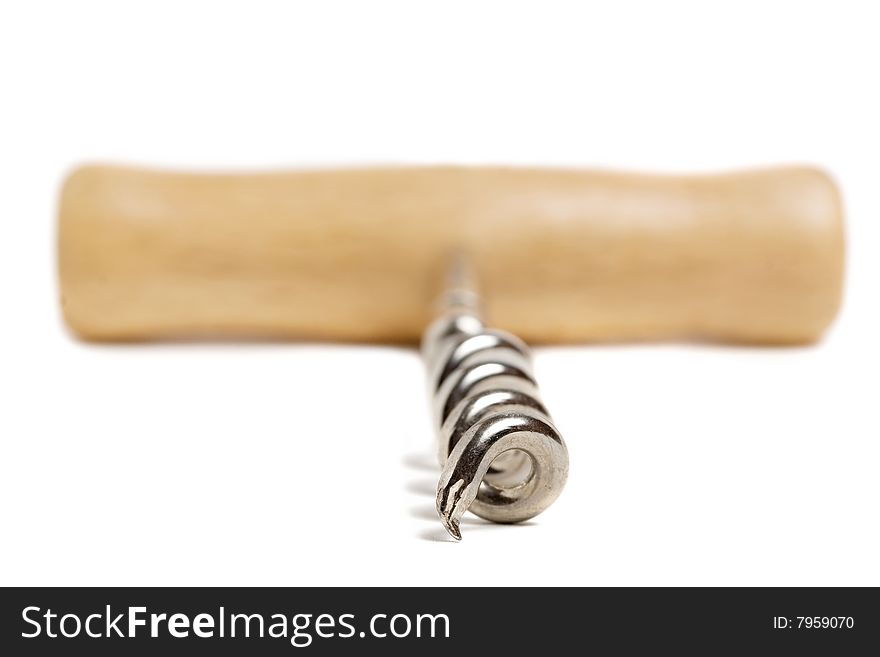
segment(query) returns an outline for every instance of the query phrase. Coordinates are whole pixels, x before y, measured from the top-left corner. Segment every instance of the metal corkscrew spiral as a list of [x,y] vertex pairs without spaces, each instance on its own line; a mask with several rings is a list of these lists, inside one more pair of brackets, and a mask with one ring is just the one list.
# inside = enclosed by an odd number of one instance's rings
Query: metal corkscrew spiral
[[524,342],[510,333],[485,327],[480,317],[479,298],[474,289],[462,258],[457,258],[452,269],[450,284],[442,300],[443,312],[423,333],[422,352],[427,366],[429,390],[433,400],[434,420],[439,433],[439,458],[442,469],[436,498],[437,510],[445,527],[454,538],[461,540],[460,520],[467,509],[491,522],[508,523],[524,521],[544,511],[560,494],[568,475],[568,455],[564,442],[540,398],[528,349]]

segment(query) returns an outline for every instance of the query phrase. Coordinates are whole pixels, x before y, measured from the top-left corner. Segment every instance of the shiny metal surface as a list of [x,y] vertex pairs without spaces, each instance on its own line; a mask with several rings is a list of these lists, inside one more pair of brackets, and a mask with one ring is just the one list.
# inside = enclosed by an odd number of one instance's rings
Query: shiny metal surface
[[499,523],[515,523],[531,518],[545,510],[560,494],[568,475],[568,454],[563,440],[540,399],[528,348],[521,340],[506,332],[486,328],[479,317],[479,300],[459,260],[453,268],[449,290],[443,295],[443,311],[424,333],[422,344],[439,443],[438,453],[442,469],[436,500],[437,510],[445,527],[454,538],[461,540],[460,520],[468,509],[480,517]]

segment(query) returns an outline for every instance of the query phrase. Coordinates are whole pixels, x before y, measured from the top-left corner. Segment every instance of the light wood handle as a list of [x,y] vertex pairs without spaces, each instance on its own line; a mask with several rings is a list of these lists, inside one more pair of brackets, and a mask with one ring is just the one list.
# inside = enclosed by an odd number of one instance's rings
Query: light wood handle
[[841,299],[844,249],[841,202],[835,186],[825,174],[810,168],[787,168],[713,176],[674,177],[563,170],[452,167],[342,170],[233,175],[176,173],[113,167],[85,167],[74,172],[65,183],[60,200],[59,267],[64,313],[69,326],[82,337],[95,340],[140,340],[205,335],[379,341],[414,341],[429,320],[442,271],[455,251],[467,253],[481,286],[489,322],[537,343],[688,338],[761,343],[801,343],[816,340],[833,319]]

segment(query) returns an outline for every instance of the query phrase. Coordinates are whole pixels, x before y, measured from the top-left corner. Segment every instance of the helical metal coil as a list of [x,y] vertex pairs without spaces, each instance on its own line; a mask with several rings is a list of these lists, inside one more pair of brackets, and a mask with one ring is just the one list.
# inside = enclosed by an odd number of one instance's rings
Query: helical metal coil
[[475,313],[461,307],[452,308],[428,327],[423,337],[422,350],[426,363],[435,424],[439,434],[439,458],[442,469],[436,500],[438,514],[452,537],[461,539],[460,521],[466,509],[493,522],[514,523],[529,519],[545,510],[560,494],[568,474],[568,454],[563,440],[540,399],[528,347],[513,334],[485,327]]

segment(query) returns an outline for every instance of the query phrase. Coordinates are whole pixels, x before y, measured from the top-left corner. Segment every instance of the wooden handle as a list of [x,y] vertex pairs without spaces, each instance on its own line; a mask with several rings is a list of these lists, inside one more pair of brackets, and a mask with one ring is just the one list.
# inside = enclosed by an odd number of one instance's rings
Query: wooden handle
[[191,174],[108,167],[83,167],[65,182],[60,201],[59,234],[60,281],[65,318],[77,335],[94,340],[134,340],[206,335],[380,341],[415,341],[432,315],[437,286],[452,252],[466,252],[479,281],[489,322],[535,342],[687,338],[766,343],[801,343],[816,340],[833,319],[841,299],[844,249],[841,202],[833,182],[817,169],[791,168],[701,177],[648,176],[586,171],[449,167],[317,171],[237,175]]

